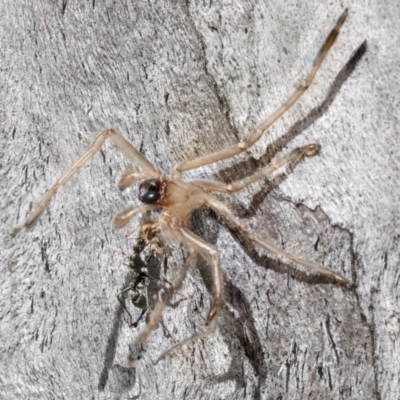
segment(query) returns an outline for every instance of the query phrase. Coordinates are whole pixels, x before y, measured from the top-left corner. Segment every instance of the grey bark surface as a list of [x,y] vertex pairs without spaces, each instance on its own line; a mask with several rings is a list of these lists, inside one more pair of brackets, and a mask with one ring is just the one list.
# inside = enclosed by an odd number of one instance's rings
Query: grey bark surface
[[[400,399],[399,209],[400,5],[397,0],[368,2],[359,1],[279,2],[260,0],[228,2],[138,1],[60,1],[4,2],[0,4],[1,25],[0,114],[1,261],[0,298],[0,397],[6,399],[123,399],[127,398],[164,399]],[[117,188],[118,177],[131,162],[109,143],[57,194],[32,230],[13,239],[9,233],[25,219],[55,181],[106,127],[113,127],[131,141],[156,166],[167,173],[179,160],[205,154],[247,138],[252,128],[270,115],[300,85],[328,33],[346,6],[350,16],[312,86],[296,106],[279,121],[245,155],[190,172],[186,176],[237,179],[302,145],[318,142],[323,147],[319,155],[301,163],[274,188],[263,181],[224,199],[247,226],[286,250],[344,274],[355,282],[354,290],[309,281],[298,267],[251,245],[214,214],[203,209],[193,216],[193,230],[219,249],[226,277],[225,300],[216,334],[184,347],[174,356],[153,366],[153,361],[170,346],[202,329],[212,299],[200,272],[205,266],[190,271],[180,291],[188,297],[165,311],[164,324],[173,334],[172,340],[160,325],[145,343],[141,359],[131,367],[127,360],[143,322],[137,329],[130,328],[115,295],[128,283],[125,253],[131,253],[132,240],[124,237],[139,221],[120,231],[112,227],[113,215],[137,202],[137,186],[121,194]],[[160,262],[168,275],[182,264],[182,251],[174,249]]]

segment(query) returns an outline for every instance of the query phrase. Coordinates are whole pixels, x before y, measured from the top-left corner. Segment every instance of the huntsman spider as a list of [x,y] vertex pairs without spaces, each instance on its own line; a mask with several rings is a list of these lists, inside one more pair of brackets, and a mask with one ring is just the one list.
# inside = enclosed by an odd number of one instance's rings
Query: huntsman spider
[[[269,176],[277,170],[303,158],[314,156],[319,150],[319,144],[312,144],[295,149],[289,155],[243,179],[227,184],[213,180],[203,179],[182,180],[182,172],[187,171],[229,158],[244,152],[256,143],[267,129],[283,115],[302,95],[309,87],[326,56],[336,39],[348,13],[347,8],[340,17],[320,50],[312,68],[302,85],[266,120],[259,125],[245,142],[235,144],[221,150],[189,160],[183,160],[173,168],[169,177],[158,170],[130,143],[114,129],[108,129],[101,133],[86,152],[75,162],[53,186],[23,226],[16,229],[15,233],[24,232],[34,223],[56,193],[102,146],[108,138],[134,162],[136,169],[130,169],[123,173],[118,187],[122,190],[139,180],[139,199],[143,205],[124,211],[116,216],[114,225],[118,228],[125,226],[130,220],[139,214],[154,210],[161,210],[159,220],[155,222],[152,229],[156,230],[166,243],[179,243],[187,249],[188,256],[173,287],[175,291],[181,284],[189,266],[195,266],[199,254],[211,266],[213,286],[212,294],[213,301],[206,320],[206,329],[181,342],[161,355],[159,360],[167,356],[183,345],[196,339],[202,338],[215,331],[223,296],[223,274],[221,268],[220,256],[217,249],[190,231],[190,221],[193,211],[205,206],[220,214],[235,228],[259,246],[279,257],[285,258],[309,269],[312,274],[322,276],[331,283],[336,283],[349,287],[352,282],[335,271],[321,267],[314,263],[282,250],[264,240],[245,227],[231,212],[228,207],[210,193],[213,192],[234,193],[256,182]],[[143,332],[139,336],[137,344],[143,343],[161,319],[161,315],[169,300],[166,299],[156,305]]]

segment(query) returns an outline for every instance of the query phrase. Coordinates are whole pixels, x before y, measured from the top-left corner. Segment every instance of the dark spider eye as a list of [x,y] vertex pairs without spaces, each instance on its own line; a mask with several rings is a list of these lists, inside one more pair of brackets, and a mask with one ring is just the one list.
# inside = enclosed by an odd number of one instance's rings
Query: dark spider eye
[[158,192],[160,190],[161,186],[161,181],[156,179],[150,179],[144,181],[140,184],[139,189],[140,192],[145,191],[154,191]]
[[139,196],[140,201],[147,204],[153,204],[157,202],[160,198],[160,193],[155,191],[148,191],[141,196]]
[[146,181],[148,185],[147,188],[148,191],[153,191],[157,192],[159,191],[161,186],[161,182],[159,180],[153,179],[151,180]]
[[152,180],[147,180],[141,183],[139,187],[139,200],[144,203],[147,204],[153,204],[157,203],[160,199],[161,195],[160,190],[161,192],[161,181],[156,179],[150,179]]

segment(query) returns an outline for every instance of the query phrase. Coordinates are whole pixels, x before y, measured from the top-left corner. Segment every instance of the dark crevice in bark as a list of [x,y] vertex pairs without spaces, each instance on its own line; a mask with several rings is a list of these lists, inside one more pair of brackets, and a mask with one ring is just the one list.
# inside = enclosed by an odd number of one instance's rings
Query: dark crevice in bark
[[357,290],[357,280],[358,282],[357,273],[358,269],[357,266],[361,267],[362,263],[354,249],[354,234],[348,230],[350,237],[350,246],[352,265],[352,278],[355,285],[354,286],[353,291],[358,309],[359,315],[360,313],[362,323],[367,327],[370,333],[371,346],[372,352],[371,356],[374,373],[375,399],[380,400],[382,398],[380,393],[378,384],[379,380],[378,376],[379,372],[377,355],[376,350],[376,332],[374,312],[373,306],[371,309],[370,322],[368,320],[362,309],[360,295]]
[[229,102],[221,92],[219,87],[214,77],[209,69],[207,57],[207,47],[200,33],[197,29],[189,10],[189,2],[190,1],[186,0],[184,8],[190,25],[199,44],[199,51],[201,59],[203,62],[203,67],[208,84],[218,103],[220,110],[225,117],[227,123],[231,132],[235,135],[237,141],[240,141],[240,136],[235,126],[231,123],[230,116],[230,107]]

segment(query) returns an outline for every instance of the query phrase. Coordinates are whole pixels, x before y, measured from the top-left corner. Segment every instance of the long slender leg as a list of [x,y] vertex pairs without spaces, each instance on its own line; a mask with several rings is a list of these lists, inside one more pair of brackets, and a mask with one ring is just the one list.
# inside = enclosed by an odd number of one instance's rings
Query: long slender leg
[[128,186],[132,185],[135,181],[148,179],[149,175],[141,173],[132,168],[123,172],[118,185],[119,189],[122,190],[126,189]]
[[223,275],[220,263],[220,259],[218,251],[212,246],[187,229],[183,228],[180,231],[183,236],[182,243],[188,248],[194,248],[197,252],[201,254],[213,269],[213,281],[214,283],[213,304],[209,312],[206,323],[208,328],[202,332],[196,334],[180,342],[160,355],[156,362],[157,363],[180,348],[184,345],[196,340],[203,338],[214,332],[216,328],[218,319],[218,315],[222,299],[223,291]]
[[237,155],[246,150],[257,142],[265,131],[287,111],[301,96],[310,86],[316,74],[330,49],[334,43],[347,16],[348,9],[345,9],[335,26],[328,36],[319,52],[313,67],[305,81],[282,106],[277,109],[269,118],[258,126],[246,142],[236,144],[207,155],[196,158],[192,160],[186,160],[182,161],[176,165],[172,172],[172,176],[176,178],[180,177],[182,172],[196,168]]
[[162,316],[163,311],[168,304],[174,292],[180,287],[185,276],[187,270],[190,265],[195,265],[197,257],[197,253],[193,250],[189,249],[190,254],[183,266],[179,276],[177,280],[174,284],[172,289],[166,291],[166,295],[164,301],[157,303],[153,311],[151,312],[149,320],[145,328],[141,333],[136,341],[136,345],[142,345],[153,330],[160,320]]
[[220,263],[220,257],[218,251],[211,245],[186,228],[181,228],[180,231],[184,238],[181,242],[187,247],[193,247],[208,263],[212,267],[213,275],[212,277],[214,285],[214,291],[213,296],[214,300],[205,324],[209,324],[218,314],[223,293],[223,275]]
[[143,172],[146,176],[153,178],[159,178],[161,174],[139,151],[122,136],[112,129],[108,129],[100,134],[95,140],[88,150],[74,163],[54,185],[49,191],[39,205],[31,215],[23,226],[15,229],[13,233],[14,235],[26,231],[35,221],[38,218],[57,191],[70,179],[72,175],[84,165],[101,147],[107,138],[110,138],[116,146],[132,159]]
[[271,165],[265,167],[250,176],[238,181],[228,184],[221,182],[204,179],[198,179],[189,181],[190,183],[207,191],[215,191],[229,193],[234,193],[253,183],[270,175],[277,170],[287,164],[291,163],[295,163],[305,156],[308,157],[314,156],[319,150],[320,146],[316,144],[312,144],[304,147],[295,149],[291,154]]
[[121,228],[125,226],[128,222],[138,214],[153,210],[159,209],[159,206],[149,205],[143,205],[145,206],[140,206],[128,209],[118,214],[115,218],[114,222],[114,226],[117,228]]
[[168,356],[172,354],[177,350],[186,344],[203,338],[215,332],[217,325],[217,318],[214,318],[210,323],[205,331],[201,332],[190,337],[182,341],[176,345],[161,354],[155,362],[154,364],[156,364],[160,361],[164,359]]
[[345,286],[351,286],[352,282],[339,274],[329,269],[323,268],[312,262],[304,260],[297,256],[282,250],[260,238],[243,226],[240,222],[229,210],[225,205],[215,198],[213,196],[205,194],[205,204],[217,212],[220,213],[238,229],[247,235],[247,237],[260,246],[274,254],[284,257],[308,268],[316,273],[324,276],[333,282],[337,282]]

